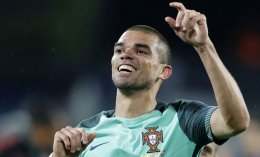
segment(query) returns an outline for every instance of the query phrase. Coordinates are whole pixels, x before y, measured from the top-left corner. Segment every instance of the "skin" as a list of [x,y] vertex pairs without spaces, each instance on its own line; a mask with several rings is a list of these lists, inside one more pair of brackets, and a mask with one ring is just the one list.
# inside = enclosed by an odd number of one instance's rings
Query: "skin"
[[[114,54],[111,61],[112,67],[112,76],[114,83],[117,87],[116,108],[115,115],[119,117],[133,118],[150,112],[154,109],[156,105],[156,101],[155,97],[162,81],[166,79],[171,75],[172,71],[171,66],[164,64],[160,64],[157,50],[158,44],[158,38],[154,35],[148,34],[138,31],[128,31],[123,34],[115,45]],[[118,67],[123,64],[124,65],[130,65],[134,67],[135,71],[126,74],[119,71]]]
[[217,153],[218,145],[212,142],[213,143],[210,143],[205,146],[204,147],[202,150],[200,157],[217,157]]
[[[156,95],[162,82],[171,76],[172,72],[172,66],[160,63],[158,57],[160,53],[156,48],[158,45],[158,40],[156,36],[138,31],[126,31],[119,39],[114,48],[114,54],[111,61],[112,69],[112,78],[117,88],[116,103],[116,109],[115,113],[116,117],[134,118],[150,112],[156,107]],[[193,46],[200,58],[205,68],[211,82],[214,92],[218,108],[212,115],[210,121],[212,131],[216,139],[224,139],[229,138],[245,130],[249,124],[250,118],[242,95],[237,84],[220,59],[208,35],[208,30],[205,15],[193,10],[186,9],[182,3],[174,2],[169,6],[178,10],[178,14],[176,18],[166,17],[165,20],[174,31],[179,38],[185,42]],[[69,157],[81,152],[95,137],[95,133],[88,134],[82,129],[78,128],[66,127],[55,133],[53,148],[53,157]],[[123,64],[132,66],[135,70],[129,73],[122,73],[118,71],[118,67]]]
[[195,49],[200,57],[203,64],[210,79],[214,92],[215,97],[218,105],[218,109],[212,114],[211,119],[211,128],[213,133],[216,138],[221,139],[225,139],[233,136],[247,129],[249,125],[250,121],[249,115],[244,99],[240,90],[236,82],[224,65],[220,59],[213,44],[210,39],[208,35],[208,30],[205,15],[195,11],[186,9],[183,4],[174,2],[169,5],[175,8],[179,11],[176,20],[170,17],[165,18],[166,22],[172,27],[176,34],[178,36],[185,42],[191,44]]

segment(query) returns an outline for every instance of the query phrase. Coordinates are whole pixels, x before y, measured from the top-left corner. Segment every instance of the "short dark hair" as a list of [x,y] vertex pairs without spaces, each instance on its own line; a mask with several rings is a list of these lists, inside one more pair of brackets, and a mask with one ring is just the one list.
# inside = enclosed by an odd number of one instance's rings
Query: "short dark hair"
[[159,55],[160,59],[160,61],[162,64],[166,64],[171,65],[172,56],[171,51],[171,50],[170,46],[168,42],[161,33],[154,28],[146,25],[136,25],[132,26],[125,31],[140,31],[148,34],[152,34],[157,36],[161,45],[162,45],[163,49],[162,49],[158,51],[162,51],[162,55]]

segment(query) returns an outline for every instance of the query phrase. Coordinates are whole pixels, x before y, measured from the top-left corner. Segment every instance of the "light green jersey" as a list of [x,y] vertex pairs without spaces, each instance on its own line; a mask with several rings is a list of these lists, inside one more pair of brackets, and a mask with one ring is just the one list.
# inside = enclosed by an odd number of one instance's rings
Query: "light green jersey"
[[167,104],[159,101],[155,110],[150,113],[145,114],[139,117],[128,119],[114,116],[114,110],[108,111],[104,111],[97,115],[89,119],[82,121],[78,126],[85,129],[87,133],[96,132],[96,137],[79,156],[82,157],[196,157],[199,153],[201,148],[206,144],[214,140],[213,139],[210,127],[210,117],[216,107],[204,105],[203,103],[196,101],[182,100]]

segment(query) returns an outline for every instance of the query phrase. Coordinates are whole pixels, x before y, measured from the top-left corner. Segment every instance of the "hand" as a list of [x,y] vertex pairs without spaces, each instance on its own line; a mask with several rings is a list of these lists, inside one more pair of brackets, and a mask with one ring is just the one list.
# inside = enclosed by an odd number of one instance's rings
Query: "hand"
[[69,126],[65,127],[67,128],[62,128],[61,130],[56,132],[54,137],[53,150],[53,157],[72,157],[78,154],[86,148],[86,146],[90,144],[92,142],[96,135],[96,133],[92,133],[88,135],[87,134],[84,129],[80,128],[73,128]]
[[209,41],[207,24],[205,15],[202,14],[193,10],[186,9],[184,5],[181,3],[177,2],[173,2],[169,4],[171,5],[170,6],[177,9],[178,10],[178,14],[175,20],[171,17],[166,17],[165,20],[175,32],[177,36],[179,36],[183,41],[192,45],[196,47],[201,46],[203,46]]

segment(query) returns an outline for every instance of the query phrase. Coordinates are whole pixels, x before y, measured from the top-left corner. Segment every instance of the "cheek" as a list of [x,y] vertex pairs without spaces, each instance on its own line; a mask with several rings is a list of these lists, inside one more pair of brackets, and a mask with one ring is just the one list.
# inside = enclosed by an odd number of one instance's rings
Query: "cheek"
[[157,61],[155,64],[155,62],[151,62],[149,63],[149,67],[150,69],[152,74],[155,76],[159,75],[161,71],[160,68],[161,70],[160,65],[159,63],[158,65]]
[[113,65],[114,59],[114,57],[115,59],[114,54],[111,59],[111,65]]
[[113,55],[111,59],[111,66],[114,67],[116,62],[116,57]]
[[117,66],[116,62],[117,64],[117,59],[118,59],[114,54],[111,59],[111,68],[112,78],[114,76],[117,71],[117,67],[116,64]]
[[144,77],[151,77],[149,78],[157,77],[158,71],[158,64],[156,64],[152,61],[151,60],[147,60],[147,62],[146,60],[142,67],[142,69]]
[[149,60],[147,60],[146,64],[148,68],[154,70],[158,65],[158,64],[154,62],[156,61]]
[[153,67],[153,63],[152,60],[148,59],[150,60],[146,60],[145,63],[146,67],[147,65],[147,68],[151,69]]

